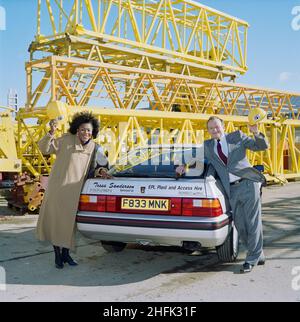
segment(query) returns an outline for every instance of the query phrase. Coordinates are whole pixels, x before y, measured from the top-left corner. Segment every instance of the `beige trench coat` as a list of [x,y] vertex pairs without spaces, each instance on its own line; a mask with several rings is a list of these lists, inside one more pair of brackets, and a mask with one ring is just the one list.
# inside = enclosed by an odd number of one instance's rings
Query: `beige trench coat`
[[75,220],[80,194],[90,163],[91,158],[93,154],[95,143],[91,140],[87,145],[83,146],[76,135],[66,134],[57,139],[52,138],[49,133],[40,140],[39,145],[40,149],[43,154],[51,154],[55,153],[57,157],[49,177],[48,186],[44,196],[40,211],[37,227],[37,238],[42,241],[49,241],[53,245],[67,248],[75,250],[75,239],[76,225]]

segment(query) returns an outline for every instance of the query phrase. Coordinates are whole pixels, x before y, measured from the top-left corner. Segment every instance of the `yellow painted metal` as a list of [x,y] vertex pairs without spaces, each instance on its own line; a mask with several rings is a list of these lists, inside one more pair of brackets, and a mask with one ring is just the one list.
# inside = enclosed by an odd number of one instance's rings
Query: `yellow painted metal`
[[[115,164],[119,160],[130,150],[135,147],[146,145],[150,143],[158,144],[183,143],[202,143],[204,139],[208,139],[206,128],[206,123],[211,114],[203,113],[188,113],[184,112],[180,113],[160,111],[131,110],[117,109],[106,109],[90,106],[86,107],[65,105],[65,109],[70,119],[75,112],[86,110],[92,111],[98,118],[101,123],[101,129],[99,137],[97,140],[104,148],[108,155],[111,164]],[[295,129],[300,132],[300,120],[285,120],[280,124],[275,119],[266,119],[260,125],[260,130],[269,138],[271,149],[265,152],[248,153],[252,164],[263,164],[266,172],[270,181],[280,182],[285,180],[285,176],[294,178],[299,176],[300,149],[297,149],[295,144],[296,136],[292,129]],[[20,118],[24,119],[32,119],[35,115],[39,117],[37,119],[41,124],[39,130],[34,132],[36,136],[31,143],[34,143],[40,137],[45,134],[46,129],[46,125],[49,120],[46,108],[42,108],[32,112],[24,109],[20,111]],[[239,130],[251,135],[248,130],[248,116],[240,116],[234,115],[222,115],[228,131]],[[35,169],[38,169],[39,173],[48,173],[50,169],[51,160],[45,158],[41,155],[37,154],[32,160],[32,155],[29,156],[28,163],[35,162]],[[284,166],[278,161],[277,163],[278,147],[284,147],[287,154]],[[277,133],[284,129],[281,136]],[[289,144],[285,145],[288,140]],[[57,103],[53,102],[52,105]]]
[[[248,23],[193,1],[185,0],[180,1],[168,0],[108,0],[85,0],[78,3],[78,0],[65,0],[60,2],[56,0],[48,0],[38,4],[37,34],[34,41],[31,45],[31,52],[40,51],[70,55],[87,59],[96,46],[104,57],[106,62],[135,67],[141,64],[149,64],[153,70],[169,70],[173,72],[182,73],[185,66],[190,66],[190,72],[194,75],[210,78],[222,77],[222,75],[234,77],[247,71],[246,55],[247,47],[247,35]],[[52,26],[49,34],[49,22]]]
[[[54,160],[54,156],[42,156],[36,142],[46,133],[48,120],[53,117],[61,116],[59,134],[66,132],[68,128],[68,121],[75,112],[87,109],[94,112],[101,122],[101,133],[98,140],[104,147],[112,164],[116,163],[125,152],[137,146],[148,144],[151,139],[155,143],[201,143],[207,137],[206,122],[210,115],[219,115],[224,119],[227,132],[239,129],[250,135],[247,128],[249,112],[255,108],[262,108],[268,115],[259,128],[269,139],[271,147],[267,152],[247,153],[252,164],[263,164],[269,181],[281,182],[300,176],[300,93],[288,92],[229,82],[224,80],[234,80],[236,76],[247,72],[247,23],[193,1],[157,0],[85,0],[77,1],[49,0],[38,3],[37,36],[30,46],[31,60],[26,64],[27,82],[27,103],[17,114],[18,128],[18,154],[22,160],[23,166],[35,176],[49,173]],[[45,32],[51,26],[52,32]]]
[[291,102],[298,97],[299,93],[280,91],[235,83],[231,83],[184,75],[178,75],[171,73],[154,71],[140,68],[134,68],[80,59],[56,56],[26,63],[26,69],[29,76],[37,73],[44,76],[35,89],[31,83],[27,84],[28,94],[27,108],[31,110],[39,106],[44,106],[52,101],[61,100],[71,105],[87,105],[92,104],[107,107],[132,110],[141,108],[146,109],[171,111],[175,104],[179,106],[182,111],[197,113],[201,113],[237,115],[248,115],[249,109],[258,107],[263,109],[268,113],[268,117],[276,118],[280,121],[282,117],[286,116],[292,119],[299,119],[300,109]]
[[0,172],[21,172],[21,161],[18,157],[17,154],[15,138],[15,128],[12,114],[13,110],[9,108],[5,107],[0,107]]

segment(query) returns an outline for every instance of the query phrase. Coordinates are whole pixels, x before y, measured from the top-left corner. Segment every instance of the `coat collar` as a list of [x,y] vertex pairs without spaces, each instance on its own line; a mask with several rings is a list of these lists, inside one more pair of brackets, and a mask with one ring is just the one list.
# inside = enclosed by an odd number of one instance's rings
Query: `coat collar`
[[75,135],[75,149],[76,151],[80,151],[90,153],[93,149],[95,144],[93,140],[89,140],[91,141],[87,144],[86,145],[82,145],[77,135]]

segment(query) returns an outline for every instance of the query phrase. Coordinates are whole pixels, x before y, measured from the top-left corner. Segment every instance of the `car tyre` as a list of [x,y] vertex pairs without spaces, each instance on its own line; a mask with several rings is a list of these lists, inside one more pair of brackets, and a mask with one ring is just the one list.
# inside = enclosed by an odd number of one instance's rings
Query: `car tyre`
[[238,256],[239,250],[239,238],[238,233],[234,225],[233,224],[230,232],[225,241],[221,246],[217,246],[216,249],[219,260],[223,262],[227,262],[230,263],[235,262]]
[[109,253],[120,252],[124,250],[127,244],[122,242],[103,241],[102,241],[101,240],[101,244],[105,251]]

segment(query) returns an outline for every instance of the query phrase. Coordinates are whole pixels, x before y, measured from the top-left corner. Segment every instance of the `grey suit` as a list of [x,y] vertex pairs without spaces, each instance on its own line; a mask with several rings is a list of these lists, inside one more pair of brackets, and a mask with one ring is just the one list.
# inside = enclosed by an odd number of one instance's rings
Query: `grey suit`
[[[248,250],[247,257],[245,261],[253,265],[257,264],[258,260],[263,258],[263,241],[261,217],[261,211],[260,188],[261,183],[265,182],[265,177],[257,170],[252,167],[246,157],[246,150],[249,149],[253,151],[262,151],[268,149],[268,144],[266,138],[261,133],[253,138],[248,137],[242,131],[236,131],[226,135],[226,139],[228,146],[228,156],[227,165],[225,165],[214,151],[215,140],[211,139],[204,142],[204,148],[205,158],[208,162],[208,165],[213,167],[213,171],[216,171],[223,185],[228,197],[232,209],[234,222],[241,238]],[[229,176],[229,172],[244,179],[239,183],[234,185],[230,185]]]

